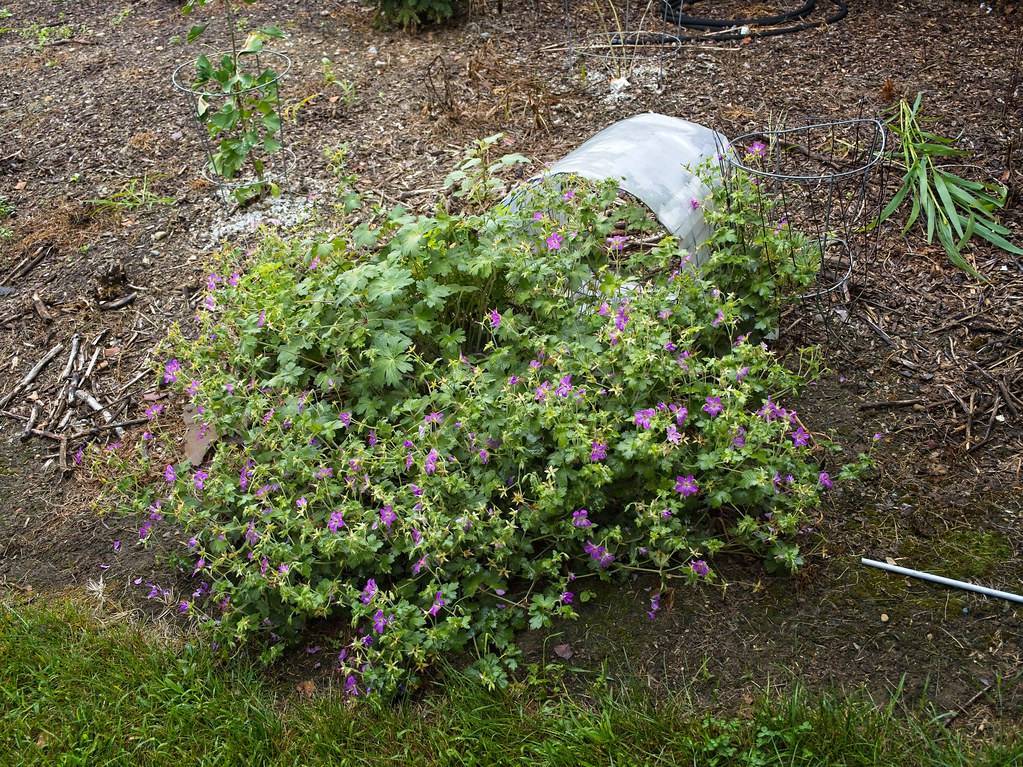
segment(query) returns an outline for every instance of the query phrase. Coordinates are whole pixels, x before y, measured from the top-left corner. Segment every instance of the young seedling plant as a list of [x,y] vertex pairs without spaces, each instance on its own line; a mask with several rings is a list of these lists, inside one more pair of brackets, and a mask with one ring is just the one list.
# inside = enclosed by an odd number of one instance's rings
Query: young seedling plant
[[[241,204],[270,191],[276,195],[279,187],[267,176],[268,158],[282,150],[279,104],[279,85],[282,74],[260,60],[266,40],[284,37],[277,27],[268,27],[249,33],[242,43],[238,41],[236,14],[231,0],[220,0],[218,4],[223,10],[230,33],[231,49],[211,58],[204,53],[196,59],[194,78],[189,85],[194,96],[196,117],[208,134],[214,147],[209,156],[214,174],[225,180],[236,180],[249,170],[255,177],[255,182],[235,184],[232,193]],[[208,24],[193,25],[187,35],[188,42],[193,42],[205,34]],[[185,15],[216,0],[189,0],[183,8]],[[248,5],[255,0],[241,0]]]

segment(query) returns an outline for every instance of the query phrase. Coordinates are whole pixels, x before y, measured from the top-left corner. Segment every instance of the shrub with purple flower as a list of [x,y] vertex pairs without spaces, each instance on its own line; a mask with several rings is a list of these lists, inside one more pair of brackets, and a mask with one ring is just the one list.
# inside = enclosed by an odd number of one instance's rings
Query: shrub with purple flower
[[[799,563],[795,536],[831,480],[816,461],[819,440],[799,446],[788,411],[765,399],[766,391],[785,401],[800,383],[759,343],[732,343],[730,323],[713,324],[719,310],[734,317],[735,300],[693,269],[670,237],[648,246],[653,223],[641,207],[618,207],[616,185],[577,181],[570,202],[555,188],[531,187],[529,204],[479,215],[365,217],[359,234],[325,237],[313,243],[269,241],[247,262],[244,280],[218,291],[218,313],[201,316],[197,339],[175,329],[168,342],[175,364],[158,371],[179,395],[196,379],[195,404],[218,437],[200,468],[181,463],[173,437],[157,428],[138,460],[145,476],[157,479],[142,493],[137,482],[118,485],[124,506],[145,510],[154,499],[192,545],[189,561],[203,560],[206,590],[190,604],[190,616],[205,616],[222,645],[252,641],[270,661],[302,638],[302,626],[311,619],[335,615],[354,628],[339,669],[351,694],[392,691],[416,682],[419,668],[445,654],[473,649],[486,659],[476,669],[494,684],[504,683],[502,660],[514,663],[516,627],[541,627],[572,613],[574,571],[605,579],[628,567],[657,571],[665,582],[703,578],[706,561],[725,545],[745,546],[774,565],[793,568]],[[611,268],[611,237],[629,237],[629,264],[650,278],[622,301],[624,276]],[[558,232],[532,220],[533,210],[545,210]],[[253,322],[269,306],[273,322]],[[192,480],[177,482],[176,463]]]

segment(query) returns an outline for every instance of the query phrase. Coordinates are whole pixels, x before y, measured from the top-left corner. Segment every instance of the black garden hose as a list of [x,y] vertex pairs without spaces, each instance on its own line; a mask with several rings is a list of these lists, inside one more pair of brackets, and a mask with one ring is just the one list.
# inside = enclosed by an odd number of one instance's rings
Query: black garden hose
[[[703,35],[683,34],[665,37],[665,42],[671,42],[668,38],[673,37],[683,41],[727,41],[758,37],[769,37],[798,32],[837,22],[843,19],[848,13],[847,0],[829,0],[835,9],[824,19],[819,21],[802,21],[816,9],[817,0],[805,0],[799,8],[771,16],[722,20],[693,16],[683,12],[684,0],[662,0],[662,16],[666,21],[674,23],[683,28],[705,30],[710,33]],[[754,27],[744,32],[735,27]],[[715,34],[713,30],[721,30],[721,34]]]

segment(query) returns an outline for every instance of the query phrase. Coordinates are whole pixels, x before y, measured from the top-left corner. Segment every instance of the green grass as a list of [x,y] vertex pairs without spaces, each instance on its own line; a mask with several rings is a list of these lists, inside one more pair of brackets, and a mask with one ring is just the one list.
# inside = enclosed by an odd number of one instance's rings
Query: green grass
[[77,603],[64,600],[44,604],[0,602],[0,765],[189,765],[558,765],[692,765],[805,766],[926,765],[1001,766],[1023,763],[1023,743],[969,744],[923,717],[906,713],[894,704],[880,707],[865,699],[807,698],[798,693],[784,698],[766,698],[747,717],[716,717],[683,698],[654,703],[643,693],[597,691],[583,698],[571,698],[549,680],[521,683],[504,692],[489,693],[456,676],[417,700],[397,705],[349,705],[334,695],[321,694],[308,701],[297,695],[278,696],[255,669],[239,664],[220,668],[203,651],[158,640],[150,630],[123,622],[105,623]]

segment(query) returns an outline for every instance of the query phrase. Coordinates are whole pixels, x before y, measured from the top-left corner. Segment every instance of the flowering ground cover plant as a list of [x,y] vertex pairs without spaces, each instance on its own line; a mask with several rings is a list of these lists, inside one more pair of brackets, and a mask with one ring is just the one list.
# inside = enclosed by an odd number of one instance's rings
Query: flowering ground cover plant
[[[182,460],[156,418],[139,449],[140,470],[130,475],[117,465],[124,502],[147,516],[139,538],[171,520],[184,529],[196,593],[178,609],[207,616],[219,643],[256,641],[273,660],[313,617],[342,616],[352,627],[337,658],[347,693],[389,692],[412,683],[433,660],[464,650],[477,657],[474,670],[487,685],[502,685],[515,662],[514,631],[573,616],[589,582],[624,570],[656,573],[664,586],[714,578],[709,561],[722,550],[753,550],[772,566],[793,570],[802,562],[793,536],[807,523],[833,479],[820,465],[827,443],[812,436],[785,402],[801,382],[762,345],[739,333],[737,304],[691,268],[671,237],[649,248],[649,222],[642,209],[618,203],[615,185],[562,184],[558,189],[534,188],[527,210],[499,206],[484,215],[414,217],[399,209],[374,222],[351,222],[340,235],[309,241],[270,240],[246,259],[233,256],[212,276],[194,330],[171,332],[162,382],[190,399],[217,440],[210,459],[199,467]],[[627,273],[615,269],[629,253]]]

